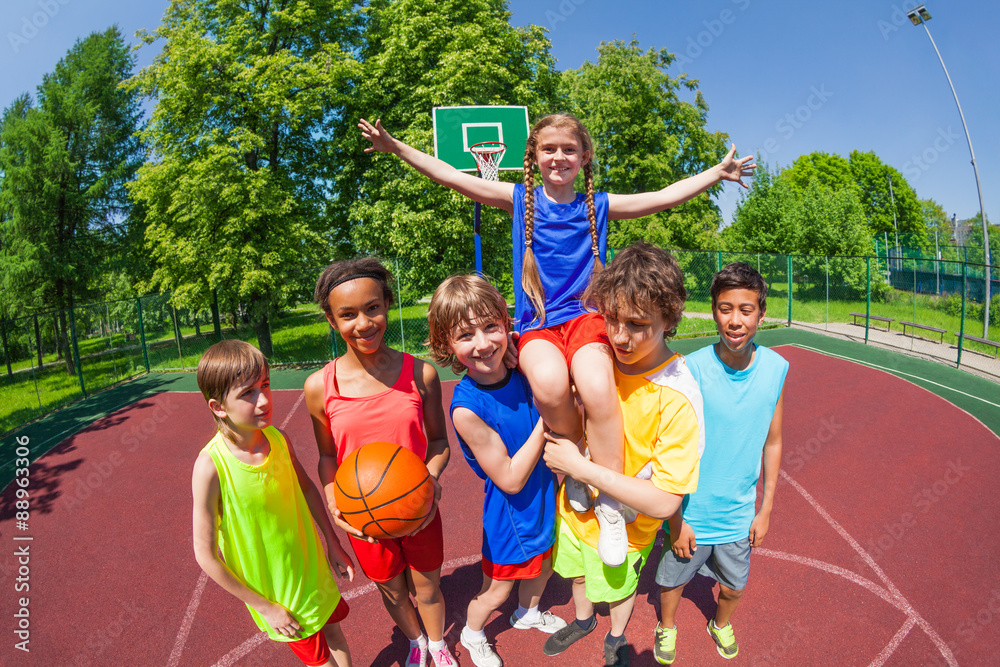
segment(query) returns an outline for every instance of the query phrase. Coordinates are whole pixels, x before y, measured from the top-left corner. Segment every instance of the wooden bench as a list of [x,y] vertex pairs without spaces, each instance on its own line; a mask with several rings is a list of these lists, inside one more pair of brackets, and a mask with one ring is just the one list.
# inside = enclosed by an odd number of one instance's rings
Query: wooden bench
[[[895,321],[893,318],[881,317],[883,316],[869,315],[867,319],[879,321],[886,323],[888,332],[891,328],[891,323]],[[867,314],[863,313],[852,312],[848,314],[854,318],[853,324],[858,325],[857,319],[859,318],[865,318]]]
[[998,356],[996,351],[1000,351],[1000,342],[994,341],[979,337],[967,335],[962,336],[957,333],[953,334],[959,339],[963,339],[966,341],[971,341],[988,346],[992,346],[994,349],[994,357]]
[[[899,322],[903,327],[903,332],[906,336],[906,329],[908,326],[912,329],[919,329],[939,333],[941,336],[941,341],[943,344],[943,336],[947,331],[944,329],[927,325],[923,325],[918,323],[900,320]],[[915,335],[915,332],[911,331],[911,335]]]

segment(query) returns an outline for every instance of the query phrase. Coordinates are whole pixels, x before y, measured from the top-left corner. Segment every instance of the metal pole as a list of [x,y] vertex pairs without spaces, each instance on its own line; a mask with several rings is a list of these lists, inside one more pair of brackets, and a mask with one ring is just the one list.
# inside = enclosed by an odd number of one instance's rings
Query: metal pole
[[[474,243],[475,251],[476,271],[478,275],[483,276],[483,268],[480,229],[481,215],[481,203],[476,200],[474,212]],[[482,173],[477,169],[477,177],[482,178]]]
[[82,394],[85,399],[87,396],[80,359],[75,322],[74,307],[69,308],[69,316],[71,343],[71,352],[76,365],[76,369]]
[[936,229],[935,234],[935,262],[936,284],[936,294],[940,296],[940,263],[941,257],[939,247],[938,232]]
[[142,313],[142,303],[141,298],[137,299],[137,304],[139,327],[140,340],[142,349],[144,364],[148,374],[150,371],[150,367],[147,347],[144,329],[144,325]]
[[[395,261],[396,267],[397,291],[400,321],[400,330],[402,349],[405,352],[405,334],[403,318],[402,301],[402,297],[399,274],[399,268],[398,257]],[[478,226],[476,236],[477,244],[478,246]],[[481,270],[478,272],[482,275]],[[479,205],[477,201],[477,207]]]
[[951,79],[942,57],[933,39],[924,19],[920,17],[920,23],[924,28],[938,57],[952,91],[965,132],[970,152],[972,166],[973,166],[980,207],[982,228],[983,232],[985,277],[983,337],[987,339],[989,318],[991,282],[991,263],[988,233],[988,226],[983,201],[981,186],[971,138],[958,97]]
[[865,342],[867,345],[869,334],[870,315],[871,293],[871,257],[866,255],[866,265],[867,275],[866,282],[867,286],[866,295],[866,311],[865,334]]
[[960,330],[958,334],[957,366],[961,366],[961,359],[964,341],[964,324],[966,308],[967,269],[967,262],[963,262],[962,267],[962,292],[961,311]]
[[894,222],[894,233],[897,261],[898,263],[901,254],[900,251],[898,232],[896,209],[892,185],[892,181],[891,177],[888,177],[891,201],[892,205]]
[[788,326],[790,327],[792,323],[792,311],[793,289],[793,264],[792,255],[787,255],[788,288]]

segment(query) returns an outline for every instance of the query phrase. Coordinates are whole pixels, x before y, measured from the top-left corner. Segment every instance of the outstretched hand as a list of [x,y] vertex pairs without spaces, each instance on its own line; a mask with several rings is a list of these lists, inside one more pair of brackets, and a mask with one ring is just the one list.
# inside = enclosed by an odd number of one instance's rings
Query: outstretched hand
[[731,144],[731,147],[725,158],[718,164],[720,179],[731,181],[738,183],[745,188],[750,187],[740,179],[744,177],[752,177],[757,167],[756,163],[752,163],[753,157],[752,155],[735,159],[735,144]]
[[361,131],[364,138],[370,141],[372,145],[363,150],[368,153],[375,151],[390,153],[394,152],[395,144],[395,140],[390,133],[381,126],[380,120],[376,120],[374,125],[362,118],[357,126]]

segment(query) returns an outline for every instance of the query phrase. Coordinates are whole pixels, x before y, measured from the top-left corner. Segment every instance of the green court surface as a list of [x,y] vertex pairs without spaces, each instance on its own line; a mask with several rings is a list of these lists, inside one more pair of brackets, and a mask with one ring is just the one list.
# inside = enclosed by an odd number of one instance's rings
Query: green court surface
[[[765,346],[793,345],[839,358],[845,359],[898,376],[941,397],[977,418],[996,434],[1000,435],[1000,390],[996,383],[939,363],[909,356],[871,346],[792,328],[759,331],[756,339]],[[32,460],[39,458],[62,441],[107,415],[138,401],[161,392],[198,392],[194,372],[148,374],[91,396],[6,435],[0,445],[0,488],[5,487],[13,477],[14,452],[18,438],[29,438]],[[271,374],[272,390],[302,389],[305,380],[317,367],[273,370]],[[675,351],[686,354],[716,341],[716,336],[671,340],[670,345]],[[445,381],[458,379],[449,369],[439,369],[440,378]],[[211,419],[206,407],[205,415],[190,415],[190,419]]]

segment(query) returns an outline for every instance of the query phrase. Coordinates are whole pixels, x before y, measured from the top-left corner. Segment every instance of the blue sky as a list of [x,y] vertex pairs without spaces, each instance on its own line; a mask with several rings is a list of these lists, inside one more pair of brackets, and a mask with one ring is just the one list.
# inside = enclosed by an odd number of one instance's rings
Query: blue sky
[[[643,48],[664,47],[679,56],[669,73],[696,77],[710,108],[708,128],[728,132],[742,154],[755,153],[773,166],[791,164],[799,155],[819,150],[847,156],[853,149],[871,150],[904,174],[921,198],[932,198],[963,219],[980,210],[969,153],[958,112],[939,61],[922,27],[910,25],[904,14],[916,2],[900,1],[843,0],[838,3],[749,0],[711,0],[700,2],[636,0],[511,0],[512,24],[547,26],[559,69],[571,69],[596,58],[600,41],[637,39]],[[0,6],[0,105],[7,106],[16,95],[33,90],[77,39],[116,22],[130,39],[137,28],[155,29],[168,2],[161,0],[5,0]],[[932,1],[926,4],[933,17],[928,25],[948,68],[964,110],[976,154],[988,218],[1000,221],[1000,122],[1000,43],[996,38],[1000,15],[986,0]],[[730,185],[719,201],[727,221],[736,205],[738,188]],[[153,51],[147,47],[139,51],[139,65],[148,64]]]

